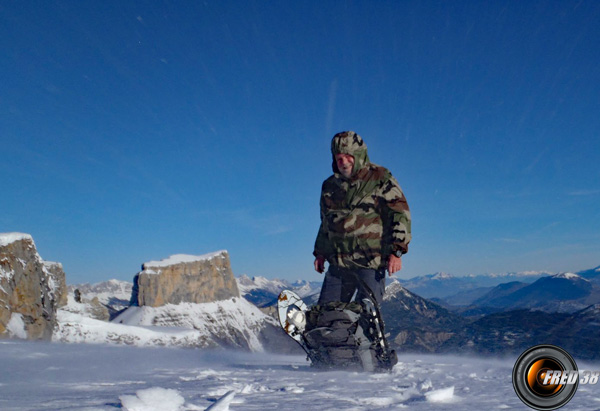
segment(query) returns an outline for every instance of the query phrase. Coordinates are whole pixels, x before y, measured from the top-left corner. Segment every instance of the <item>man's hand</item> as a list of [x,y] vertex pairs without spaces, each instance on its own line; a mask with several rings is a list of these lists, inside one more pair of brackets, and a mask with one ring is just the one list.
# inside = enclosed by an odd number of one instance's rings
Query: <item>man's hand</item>
[[319,255],[315,258],[314,265],[315,271],[320,272],[318,273],[323,273],[325,269],[325,257]]
[[390,276],[396,272],[401,270],[402,266],[401,258],[396,256],[392,254],[392,255],[389,256],[388,265],[388,270],[389,276]]

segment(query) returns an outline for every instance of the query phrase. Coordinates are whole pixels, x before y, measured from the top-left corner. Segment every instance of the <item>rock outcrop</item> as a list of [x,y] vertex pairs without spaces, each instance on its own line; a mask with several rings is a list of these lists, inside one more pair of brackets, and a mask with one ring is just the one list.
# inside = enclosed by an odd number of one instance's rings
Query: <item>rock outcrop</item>
[[56,294],[57,301],[57,307],[59,308],[67,305],[67,291],[66,276],[63,267],[61,263],[45,261],[43,263],[48,273],[53,279],[55,284],[55,288],[60,291]]
[[2,233],[0,237],[0,337],[14,337],[32,339],[50,339],[56,323],[56,312],[59,307],[66,302],[66,292],[65,275],[61,265],[57,263],[49,263],[45,264],[37,252],[34,241],[30,235],[18,233]]
[[132,294],[131,305],[142,306],[158,307],[168,304],[191,303],[204,303],[224,300],[234,297],[241,297],[231,267],[227,251],[219,251],[214,253],[198,256],[185,255],[181,254],[172,256],[165,260],[148,262],[142,265],[142,271],[135,276]]

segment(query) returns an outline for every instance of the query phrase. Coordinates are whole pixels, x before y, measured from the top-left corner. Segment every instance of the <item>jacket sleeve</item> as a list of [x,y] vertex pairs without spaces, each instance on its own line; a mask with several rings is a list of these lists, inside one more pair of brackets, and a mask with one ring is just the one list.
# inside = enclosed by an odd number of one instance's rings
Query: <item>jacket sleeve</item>
[[409,207],[405,196],[395,178],[390,174],[388,179],[384,183],[381,189],[381,215],[384,229],[383,236],[383,250],[384,255],[388,255],[400,250],[403,254],[408,252],[408,245],[411,240],[411,219]]
[[334,254],[333,248],[329,239],[326,226],[325,213],[325,208],[323,198],[323,191],[320,200],[320,210],[321,222],[315,243],[314,248],[313,254],[316,258],[319,254],[327,259]]

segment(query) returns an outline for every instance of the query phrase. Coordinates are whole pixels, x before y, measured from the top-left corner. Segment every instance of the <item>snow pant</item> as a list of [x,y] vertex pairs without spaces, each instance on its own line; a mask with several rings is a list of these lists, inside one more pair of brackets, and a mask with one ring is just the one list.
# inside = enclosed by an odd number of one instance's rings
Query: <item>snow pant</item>
[[[320,306],[333,301],[350,302],[356,291],[356,296],[355,301],[362,301],[363,298],[370,297],[370,294],[364,289],[363,282],[369,287],[375,299],[378,306],[381,306],[385,289],[385,269],[376,270],[372,269],[348,269],[330,265],[328,271],[326,272],[318,303]],[[357,277],[363,281],[358,280]]]

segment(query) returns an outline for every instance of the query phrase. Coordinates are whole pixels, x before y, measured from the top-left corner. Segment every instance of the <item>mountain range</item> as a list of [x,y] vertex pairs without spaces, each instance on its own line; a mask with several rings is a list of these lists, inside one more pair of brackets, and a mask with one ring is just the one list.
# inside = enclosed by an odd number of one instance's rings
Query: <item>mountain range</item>
[[[465,297],[470,295],[472,299],[476,299],[499,284],[518,281],[518,282],[531,283],[542,277],[551,275],[556,273],[540,272],[536,271],[534,272],[525,272],[498,274],[455,276],[451,274],[441,272],[407,279],[397,279],[403,286],[425,298],[436,298],[443,301],[451,302]],[[468,302],[472,301],[467,297]]]
[[[530,346],[543,343],[556,344],[584,359],[599,359],[600,353],[596,348],[600,335],[600,267],[575,273],[549,274],[545,273],[511,274],[487,278],[475,277],[453,277],[444,273],[405,280],[392,279],[388,284],[382,305],[382,313],[391,345],[401,352],[475,352],[484,354],[519,353]],[[240,276],[236,279],[241,296],[274,317],[273,305],[282,289],[293,289],[310,304],[316,302],[321,282],[271,280],[261,277]],[[91,297],[97,292],[107,304],[125,300],[128,287],[113,280],[108,283],[86,287],[79,285],[82,294]],[[471,292],[471,299],[466,305],[451,305],[453,296],[464,296]],[[110,297],[103,294],[108,288],[123,293]],[[424,298],[408,286],[425,291],[431,298]],[[160,323],[161,314],[152,312],[153,324]],[[127,319],[127,323],[135,325],[137,320]],[[195,329],[204,327],[193,323]]]

